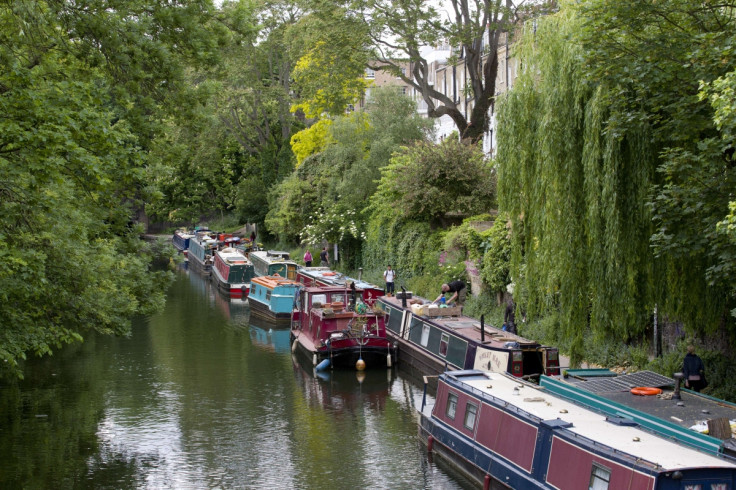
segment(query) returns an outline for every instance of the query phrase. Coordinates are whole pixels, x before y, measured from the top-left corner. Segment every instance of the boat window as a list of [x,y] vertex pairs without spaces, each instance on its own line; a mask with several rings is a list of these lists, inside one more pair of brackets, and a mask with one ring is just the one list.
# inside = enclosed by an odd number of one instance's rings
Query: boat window
[[271,292],[270,290],[266,292],[266,301],[270,301],[271,297]]
[[474,429],[476,418],[478,406],[471,403],[467,403],[466,408],[464,421],[464,425],[466,429],[472,430]]
[[426,324],[423,324],[421,338],[420,342],[423,347],[426,347],[428,343],[429,336],[430,330],[430,326]]
[[728,490],[728,487],[726,483],[715,483],[711,484],[711,490]]
[[609,487],[610,478],[611,474],[611,470],[600,465],[594,462],[592,466],[591,477],[590,479],[589,490],[607,490]]
[[327,298],[326,294],[316,294],[312,296],[312,305],[313,307],[316,303],[317,304],[323,305],[327,303]]
[[456,412],[458,398],[456,394],[450,393],[448,395],[446,410],[446,414],[449,418],[454,420]]
[[444,357],[448,356],[447,355],[449,339],[449,335],[447,334],[442,334],[441,339],[439,353]]
[[332,300],[332,302],[345,302],[345,299],[343,294],[337,294],[333,293],[331,296]]

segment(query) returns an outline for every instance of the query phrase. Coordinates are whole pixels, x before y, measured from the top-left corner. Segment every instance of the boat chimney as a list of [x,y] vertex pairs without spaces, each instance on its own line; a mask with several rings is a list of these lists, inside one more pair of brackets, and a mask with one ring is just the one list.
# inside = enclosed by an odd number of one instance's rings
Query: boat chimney
[[481,335],[481,343],[484,343],[485,339],[484,338],[484,329],[485,331],[484,324],[484,315],[481,315],[480,321]]
[[407,296],[405,287],[402,284],[401,289],[403,294],[402,295],[402,307],[405,308],[407,307],[406,298]]
[[361,266],[358,270],[358,280],[360,281],[362,278],[363,269]]
[[680,400],[681,398],[681,383],[684,378],[684,374],[681,372],[676,372],[678,373],[674,373],[675,382],[675,386],[674,391],[672,397],[672,399],[676,400]]

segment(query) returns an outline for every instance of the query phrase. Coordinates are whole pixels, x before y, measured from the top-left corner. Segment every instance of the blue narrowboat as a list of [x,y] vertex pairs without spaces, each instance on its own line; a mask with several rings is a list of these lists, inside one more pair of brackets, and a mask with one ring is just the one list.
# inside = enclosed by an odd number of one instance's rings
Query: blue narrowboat
[[211,272],[214,260],[214,252],[216,248],[217,241],[215,237],[210,235],[208,231],[197,231],[189,241],[189,247],[187,256],[189,263],[189,267],[194,270],[206,274],[210,274]]
[[294,307],[294,303],[301,285],[297,282],[281,276],[256,276],[251,279],[251,287],[249,299],[251,313],[255,314],[267,320],[281,322],[290,322],[292,317]]
[[180,252],[186,252],[188,249],[190,239],[193,237],[193,234],[188,231],[184,230],[176,230],[172,237],[172,242],[175,248]]

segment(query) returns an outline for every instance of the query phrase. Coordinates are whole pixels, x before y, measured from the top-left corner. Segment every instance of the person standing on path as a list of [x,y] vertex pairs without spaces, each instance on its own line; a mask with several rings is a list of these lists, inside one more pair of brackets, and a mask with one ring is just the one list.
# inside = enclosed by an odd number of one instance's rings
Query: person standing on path
[[389,297],[393,295],[395,290],[394,283],[395,276],[396,274],[391,265],[388,265],[386,270],[383,274],[386,285],[386,293]]
[[330,266],[329,261],[329,255],[326,247],[323,247],[322,251],[320,253],[320,266],[323,267],[328,267]]
[[307,267],[311,267],[312,262],[313,258],[311,254],[310,250],[307,249],[304,255],[304,260],[306,268]]
[[704,364],[701,358],[695,354],[695,349],[693,345],[688,345],[686,355],[683,362],[683,371],[685,387],[693,390],[699,392],[708,385],[705,377]]

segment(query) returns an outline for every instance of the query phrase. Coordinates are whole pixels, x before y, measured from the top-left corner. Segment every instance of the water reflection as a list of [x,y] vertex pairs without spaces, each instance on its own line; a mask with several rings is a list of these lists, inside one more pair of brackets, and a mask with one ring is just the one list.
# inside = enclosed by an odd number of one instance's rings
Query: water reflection
[[247,303],[224,300],[206,278],[192,271],[181,271],[171,290],[164,313],[135,322],[131,338],[91,337],[83,344],[69,348],[50,358],[29,361],[25,381],[0,386],[0,488],[304,488],[457,488],[465,483],[427,461],[426,452],[417,442],[416,406],[421,402],[421,386],[395,370],[373,370],[359,377],[353,370],[315,374],[311,367],[293,361],[286,330],[270,329],[249,318]]

